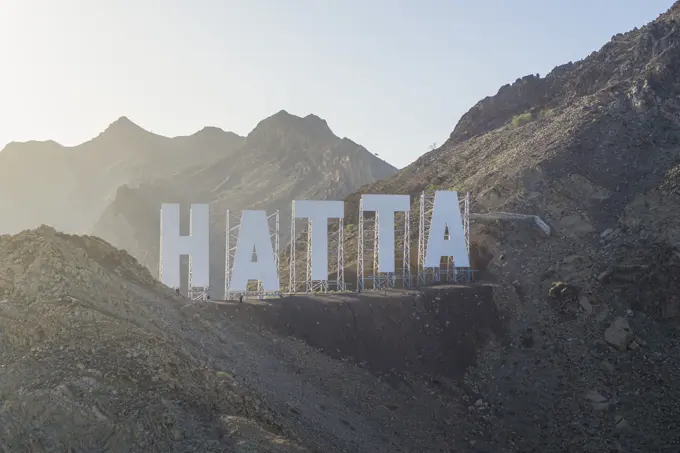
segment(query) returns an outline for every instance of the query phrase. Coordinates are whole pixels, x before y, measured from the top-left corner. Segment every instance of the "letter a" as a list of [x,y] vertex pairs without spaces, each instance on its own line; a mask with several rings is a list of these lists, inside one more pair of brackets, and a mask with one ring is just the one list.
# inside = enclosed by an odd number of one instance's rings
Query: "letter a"
[[[469,267],[469,257],[466,246],[465,235],[457,191],[435,191],[433,210],[430,225],[424,267],[439,268],[442,257],[453,257],[455,267]],[[449,239],[445,239],[445,233],[448,225]]]
[[[230,292],[247,291],[248,280],[261,280],[263,290],[269,292],[276,292],[280,290],[280,286],[266,213],[262,210],[247,210],[242,212],[233,266],[230,281]],[[255,250],[257,261],[252,261],[253,250]]]

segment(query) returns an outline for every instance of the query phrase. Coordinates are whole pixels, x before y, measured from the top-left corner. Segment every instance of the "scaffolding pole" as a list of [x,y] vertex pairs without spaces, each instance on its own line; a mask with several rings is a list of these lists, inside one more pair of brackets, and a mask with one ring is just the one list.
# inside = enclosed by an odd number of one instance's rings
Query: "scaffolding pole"
[[366,277],[364,268],[365,264],[364,251],[365,253],[365,221],[363,207],[363,196],[359,204],[359,213],[358,242],[359,240],[358,248],[357,271],[357,290],[362,291],[366,290]]
[[346,287],[344,275],[345,264],[344,263],[344,219],[340,218],[337,223],[338,227],[337,240],[337,258],[336,281],[336,291],[346,291]]
[[290,220],[291,227],[290,231],[291,233],[290,238],[289,271],[289,293],[295,293],[297,289],[296,284],[296,255],[297,243],[296,228],[295,205],[295,201],[292,201],[291,208],[291,222]]

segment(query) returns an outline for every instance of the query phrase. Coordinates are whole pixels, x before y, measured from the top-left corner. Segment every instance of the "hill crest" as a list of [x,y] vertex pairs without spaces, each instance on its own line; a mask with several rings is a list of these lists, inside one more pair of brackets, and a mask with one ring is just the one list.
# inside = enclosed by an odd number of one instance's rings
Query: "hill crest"
[[[670,449],[670,439],[654,418],[660,401],[680,396],[679,386],[646,386],[646,367],[626,338],[616,351],[608,346],[595,353],[598,344],[611,344],[611,333],[621,324],[656,343],[663,351],[664,369],[680,370],[677,335],[668,336],[665,325],[680,319],[680,304],[674,295],[679,287],[676,258],[680,255],[680,122],[680,3],[676,2],[669,11],[642,28],[619,34],[583,60],[556,67],[545,79],[531,74],[501,88],[496,95],[482,100],[461,118],[447,142],[394,175],[364,187],[347,198],[345,225],[356,225],[357,202],[362,193],[409,193],[415,206],[421,191],[458,189],[471,192],[471,213],[505,212],[537,215],[549,224],[553,233],[549,238],[516,222],[472,217],[471,224],[471,253],[488,257],[481,272],[506,291],[499,291],[496,303],[506,316],[508,345],[501,342],[482,353],[477,368],[465,379],[496,408],[502,408],[495,419],[492,451],[520,444],[523,450],[560,451],[567,443],[580,450],[604,451],[614,444],[625,450],[643,449],[652,442]],[[647,388],[624,403],[609,406],[618,418],[604,420],[591,410],[580,411],[569,395],[592,395],[596,387],[613,395],[631,395],[627,389]],[[345,233],[346,277],[351,277],[357,254],[356,227]],[[579,296],[561,300],[549,291],[561,281]],[[570,430],[575,419],[583,426],[598,426],[597,434],[587,435]],[[412,216],[412,257],[417,253],[417,216]],[[635,430],[620,429],[624,411],[626,419],[635,419]],[[602,363],[614,364],[603,378]],[[538,428],[532,427],[532,420],[547,420]],[[625,369],[626,381],[613,378]],[[555,398],[567,381],[568,391]],[[517,389],[527,389],[517,398]]]

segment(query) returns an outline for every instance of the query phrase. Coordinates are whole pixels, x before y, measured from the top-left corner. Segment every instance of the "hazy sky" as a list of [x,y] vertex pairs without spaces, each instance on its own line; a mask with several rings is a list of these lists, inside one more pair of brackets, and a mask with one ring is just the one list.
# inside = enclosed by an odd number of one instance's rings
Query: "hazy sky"
[[161,135],[188,135],[210,124],[245,135],[262,119],[282,109],[302,117],[312,112],[326,119],[337,136],[347,136],[400,168],[414,160],[434,142],[443,143],[462,114],[480,99],[496,93],[499,87],[529,73],[545,75],[556,65],[581,59],[599,48],[615,34],[649,22],[671,6],[670,0],[185,0],[0,0],[0,147],[11,141],[52,139],[69,146],[90,139],[121,115]]

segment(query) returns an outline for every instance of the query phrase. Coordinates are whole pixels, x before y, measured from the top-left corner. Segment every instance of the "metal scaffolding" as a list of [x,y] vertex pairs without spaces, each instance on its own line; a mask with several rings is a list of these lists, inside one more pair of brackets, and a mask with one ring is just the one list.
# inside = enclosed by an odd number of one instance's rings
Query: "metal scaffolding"
[[[472,270],[469,268],[456,267],[454,262],[453,257],[442,257],[439,268],[427,268],[424,266],[427,244],[427,239],[429,234],[434,203],[434,194],[422,192],[420,198],[419,229],[418,254],[418,285],[425,285],[433,283],[448,282],[460,282],[472,280]],[[470,226],[469,193],[466,193],[464,198],[458,200],[461,208],[467,253],[469,254],[470,250]],[[445,233],[448,237],[448,227]]]
[[[262,282],[258,281],[254,284],[248,286],[248,291],[244,292],[234,292],[230,291],[230,279],[237,246],[241,222],[241,215],[232,212],[228,210],[226,216],[226,238],[225,279],[225,299],[230,300],[241,295],[245,298],[254,297],[261,299],[281,296],[279,292],[273,293],[265,292],[262,287]],[[280,275],[280,221],[279,210],[267,217],[268,227],[273,248],[277,275]]]
[[[396,253],[397,265],[396,272],[401,275],[401,288],[412,288],[413,284],[411,260],[411,248],[410,211],[405,212],[396,213],[395,218],[396,236],[397,248],[395,248]],[[401,263],[401,268],[397,267]]]
[[[344,274],[345,269],[344,256],[344,231],[345,233],[344,219],[340,217],[335,224],[337,225],[337,234],[335,235],[337,243],[335,247],[337,251],[335,275],[335,291],[347,291]],[[329,243],[329,251],[333,250]]]
[[[412,288],[410,233],[410,211],[395,213],[394,227],[395,231],[395,272],[391,273],[379,272],[379,256],[378,252],[379,236],[379,216],[378,212],[365,215],[362,198],[359,209],[358,248],[357,271],[357,289],[361,291],[373,289],[404,288]],[[371,263],[367,268],[366,263],[368,259]]]
[[295,209],[295,202],[292,200],[291,215],[290,245],[289,260],[289,293],[293,294],[297,292],[296,269],[297,263],[296,259],[297,245],[296,226]]
[[[291,213],[291,235],[289,277],[289,293],[301,292],[308,293],[335,291],[346,291],[346,286],[344,275],[344,219],[329,219],[327,224],[328,246],[329,280],[312,280],[312,225],[311,220],[295,219],[295,205],[293,201]],[[297,248],[305,247],[305,278],[302,286],[297,280],[297,268],[301,263],[297,262]],[[296,235],[296,221],[305,221],[306,234]]]
[[192,258],[190,254],[189,258],[188,273],[188,281],[189,279],[188,288],[188,298],[191,300],[200,300],[204,301],[210,298],[209,292],[209,288],[205,287],[193,286],[192,283]]

